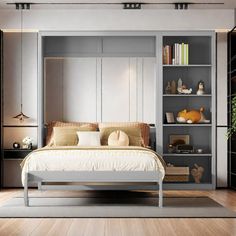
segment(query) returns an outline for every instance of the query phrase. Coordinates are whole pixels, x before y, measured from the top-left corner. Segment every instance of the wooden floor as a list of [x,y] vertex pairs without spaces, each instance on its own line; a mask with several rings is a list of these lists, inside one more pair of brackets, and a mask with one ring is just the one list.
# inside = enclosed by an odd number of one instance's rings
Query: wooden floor
[[[236,219],[165,219],[143,219],[139,218],[135,219],[125,219],[127,218],[117,219],[108,218],[100,219],[31,219],[12,219],[0,219],[0,236],[20,235],[24,236],[29,235],[37,236],[53,235],[57,236],[64,235],[74,235],[78,236],[82,235],[89,236],[98,236],[102,235],[113,236],[119,235],[126,236],[146,236],[153,235],[167,236],[178,235],[185,236],[197,235],[204,236],[211,235],[218,236],[236,235]],[[214,191],[165,191],[163,196],[208,196],[226,207],[236,211],[236,191],[226,190],[218,190]],[[23,190],[12,189],[0,191],[0,204],[18,194]]]

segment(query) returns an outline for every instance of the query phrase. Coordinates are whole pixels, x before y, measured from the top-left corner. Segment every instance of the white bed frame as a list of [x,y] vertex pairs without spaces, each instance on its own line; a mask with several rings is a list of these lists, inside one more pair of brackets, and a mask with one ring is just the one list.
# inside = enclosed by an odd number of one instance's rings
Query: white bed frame
[[90,189],[109,190],[132,190],[151,189],[159,191],[159,202],[158,206],[161,208],[163,205],[163,200],[162,181],[163,177],[161,172],[155,171],[114,171],[33,171],[25,173],[24,186],[24,200],[25,206],[29,206],[28,186],[32,183],[38,183],[38,190],[86,190]]

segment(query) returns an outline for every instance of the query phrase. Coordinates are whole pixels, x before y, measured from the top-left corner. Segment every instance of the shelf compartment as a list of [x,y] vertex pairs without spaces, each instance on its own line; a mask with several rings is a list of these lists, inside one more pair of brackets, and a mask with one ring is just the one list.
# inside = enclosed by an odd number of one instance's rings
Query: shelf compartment
[[177,86],[178,79],[181,78],[183,82],[188,88],[192,88],[193,90],[192,94],[196,94],[198,87],[198,83],[201,79],[204,83],[205,87],[205,92],[206,94],[210,94],[212,93],[211,88],[211,67],[201,67],[177,66],[172,66],[171,70],[170,68],[171,67],[167,66],[163,67],[163,94],[165,93],[165,89],[167,85],[167,83],[173,80],[175,81]]
[[172,46],[176,43],[185,43],[189,45],[189,63],[190,65],[194,64],[198,65],[205,64],[211,64],[211,36],[164,36],[163,39],[163,46],[167,45],[171,45]]
[[191,174],[191,170],[196,167],[194,167],[194,164],[197,164],[198,166],[202,166],[204,169],[203,175],[201,181],[201,183],[210,183],[211,181],[211,158],[194,158],[191,156],[178,157],[174,158],[169,156],[165,156],[164,159],[166,163],[170,163],[177,167],[188,166],[190,171],[189,182],[195,183],[193,176]]
[[[207,120],[211,120],[211,110],[212,100],[207,97],[188,96],[184,96],[185,99],[184,100],[182,96],[178,97],[179,96],[174,97],[174,101],[172,96],[164,96],[163,99],[163,120],[165,120],[165,116],[166,112],[172,112],[174,113],[175,121],[178,113],[183,110],[186,109],[189,111],[191,110],[195,110],[199,111],[202,106],[204,108],[204,112],[203,113],[205,116]],[[201,125],[209,125],[209,123],[201,123]]]
[[[168,152],[169,139],[170,135],[189,135],[190,137],[190,145],[194,145],[193,146],[195,150],[199,148],[203,149],[203,152],[209,154],[207,153],[212,153],[211,147],[212,145],[212,128],[210,127],[202,126],[198,126],[198,129],[193,126],[178,126],[176,127],[170,126],[168,127],[164,127],[163,134],[163,153],[167,154]],[[185,157],[184,158],[188,155],[187,154],[183,156]],[[200,153],[199,156],[201,155]]]

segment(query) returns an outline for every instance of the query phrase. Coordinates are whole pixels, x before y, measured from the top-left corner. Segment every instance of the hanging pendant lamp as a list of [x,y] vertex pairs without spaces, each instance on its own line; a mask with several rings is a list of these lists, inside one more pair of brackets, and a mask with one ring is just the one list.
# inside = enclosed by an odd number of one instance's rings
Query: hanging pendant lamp
[[20,108],[20,113],[13,117],[13,118],[17,119],[21,122],[24,122],[25,119],[29,119],[30,117],[24,114],[23,111],[23,87],[22,83],[23,75],[23,9],[28,9],[30,8],[26,7],[24,3],[19,3],[17,4],[16,5],[16,9],[21,11],[21,49],[20,47],[21,53],[21,63],[20,84],[20,103],[21,101]]

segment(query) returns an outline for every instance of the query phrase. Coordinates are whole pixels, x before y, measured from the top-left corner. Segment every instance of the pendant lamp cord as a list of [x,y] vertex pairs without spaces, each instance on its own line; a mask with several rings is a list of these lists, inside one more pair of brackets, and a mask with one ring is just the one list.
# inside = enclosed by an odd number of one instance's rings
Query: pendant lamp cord
[[23,10],[21,7],[21,50],[20,48],[21,54],[21,70],[20,77],[21,75],[20,80],[20,84],[21,88],[20,86],[21,98],[20,96],[21,102],[21,113],[23,109],[23,94],[22,96],[23,90],[22,84],[23,70]]

